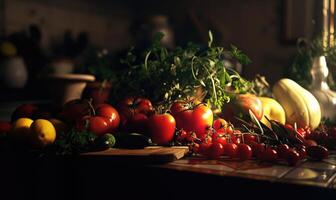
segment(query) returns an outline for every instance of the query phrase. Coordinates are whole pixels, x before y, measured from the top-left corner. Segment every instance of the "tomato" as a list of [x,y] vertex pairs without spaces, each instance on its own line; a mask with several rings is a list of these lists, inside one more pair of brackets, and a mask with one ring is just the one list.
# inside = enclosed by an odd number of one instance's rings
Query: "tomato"
[[223,154],[231,158],[235,158],[237,155],[237,145],[233,143],[226,143],[228,144],[224,144],[223,147],[224,152]]
[[184,130],[180,130],[182,131],[179,131],[177,138],[176,137],[177,142],[182,143],[184,143],[185,142],[188,135],[186,131]]
[[313,140],[307,139],[309,140],[305,140],[304,143],[304,144],[306,147],[313,146],[317,146],[317,143]]
[[225,136],[219,136],[216,141],[219,143],[221,143],[223,145],[227,143],[227,140]]
[[155,113],[152,104],[149,100],[144,98],[128,97],[123,100],[118,104],[117,109],[119,113],[120,116],[121,126],[124,130],[129,131],[141,132],[144,133],[146,128],[146,124],[145,126],[144,123],[149,116]]
[[223,153],[223,146],[222,144],[218,142],[215,142],[213,143],[207,148],[205,152],[205,156],[211,159],[218,159]]
[[303,128],[298,128],[297,131],[297,133],[301,135],[301,137],[305,138],[306,136],[306,130]]
[[116,109],[110,105],[106,104],[101,104],[97,106],[96,111],[96,115],[99,116],[107,118],[108,120],[109,129],[108,132],[113,133],[118,127],[120,122],[120,118],[118,113]]
[[149,117],[147,126],[148,128],[148,132],[153,142],[158,144],[161,145],[166,145],[173,140],[176,126],[176,122],[173,116],[167,113],[165,114],[156,114]]
[[251,142],[250,145],[252,149],[252,155],[255,157],[260,158],[260,156],[265,150],[265,145],[266,144],[262,143]]
[[258,141],[257,136],[250,134],[243,134],[242,136],[244,143],[255,142],[257,142]]
[[[189,108],[185,108],[188,106],[182,104],[183,105],[175,105],[182,102],[175,102],[172,106],[171,111],[176,121],[176,125],[178,129],[183,129],[187,131],[192,131],[196,133],[197,137],[201,138],[202,136],[206,134],[208,129],[212,126],[213,122],[213,114],[210,108],[204,104],[200,103],[200,104],[193,105]],[[185,110],[178,110],[174,108],[178,107]]]
[[206,153],[208,150],[208,148],[213,144],[210,142],[204,142],[200,144],[199,149],[199,153],[203,155],[206,155]]
[[301,160],[306,158],[307,154],[306,148],[295,148],[295,149],[299,154],[299,156]]
[[261,155],[261,159],[262,161],[271,162],[276,162],[278,157],[277,151],[274,149],[270,147],[268,147]]
[[307,147],[307,155],[311,158],[315,160],[322,160],[327,158],[329,153],[328,154],[328,149],[327,149],[323,146],[319,145],[317,146],[313,146]]
[[217,118],[219,119],[214,120],[213,124],[213,128],[216,130],[222,129],[226,129],[228,125],[228,122],[221,118]]
[[74,99],[76,100],[72,100],[66,103],[63,107],[59,117],[63,120],[69,123],[73,123],[79,120],[85,116],[93,114],[92,113],[92,109],[90,106],[89,102],[86,100]]
[[109,122],[107,118],[99,116],[86,116],[81,119],[77,121],[76,125],[76,129],[80,131],[86,130],[91,132],[99,136],[104,134],[107,133],[108,133],[109,127]]
[[12,123],[13,122],[20,118],[26,117],[29,118],[33,118],[33,115],[37,112],[38,108],[36,105],[30,104],[23,104],[19,106],[13,111],[11,118]]
[[0,134],[5,133],[9,133],[11,131],[12,125],[10,122],[4,121],[0,121]]
[[287,160],[288,164],[292,166],[296,165],[299,161],[300,160],[300,156],[298,152],[296,150],[292,149],[291,148],[288,152],[286,160]]
[[288,155],[288,153],[290,149],[288,145],[286,144],[281,144],[277,146],[276,150],[278,154],[279,158],[281,158],[286,159]]
[[246,144],[241,143],[241,144],[238,145],[237,150],[237,154],[238,158],[242,161],[247,160],[252,158],[252,150],[250,146]]

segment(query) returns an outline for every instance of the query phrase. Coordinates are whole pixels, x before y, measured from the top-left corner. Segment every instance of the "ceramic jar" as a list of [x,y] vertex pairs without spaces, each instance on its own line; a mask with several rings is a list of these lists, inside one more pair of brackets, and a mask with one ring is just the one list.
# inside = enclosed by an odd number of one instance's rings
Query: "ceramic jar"
[[336,121],[336,92],[332,91],[329,87],[327,81],[327,79],[329,72],[327,65],[326,60],[324,56],[320,56],[313,59],[313,65],[311,69],[312,81],[312,83],[310,87],[311,92],[319,102],[321,109],[322,117],[326,119],[329,119],[333,121]]

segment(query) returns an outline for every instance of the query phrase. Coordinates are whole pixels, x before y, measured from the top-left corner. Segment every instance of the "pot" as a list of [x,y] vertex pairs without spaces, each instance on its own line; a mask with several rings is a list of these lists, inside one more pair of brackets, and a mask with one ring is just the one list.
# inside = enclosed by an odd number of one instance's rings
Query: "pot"
[[95,77],[93,75],[85,74],[51,74],[47,76],[48,83],[50,83],[50,94],[52,98],[54,105],[57,107],[64,105],[68,101],[76,99],[80,99],[82,95],[82,93],[87,83],[95,80]]

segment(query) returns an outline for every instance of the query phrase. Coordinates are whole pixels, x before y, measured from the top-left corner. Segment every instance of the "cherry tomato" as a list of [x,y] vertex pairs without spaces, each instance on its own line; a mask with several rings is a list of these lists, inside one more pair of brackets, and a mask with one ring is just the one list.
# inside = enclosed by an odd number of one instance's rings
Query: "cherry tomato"
[[219,143],[221,143],[223,145],[227,143],[227,140],[225,136],[219,136],[216,141]]
[[304,141],[304,145],[308,147],[311,146],[317,146],[317,144],[314,140],[308,139]]
[[247,160],[252,158],[252,150],[250,146],[246,144],[241,143],[241,144],[238,145],[237,150],[237,154],[238,158],[242,161]]
[[252,149],[252,155],[257,158],[259,158],[262,152],[263,153],[265,150],[265,145],[266,144],[262,143],[251,142],[250,145]]
[[288,155],[289,149],[290,149],[288,145],[286,144],[281,144],[277,146],[276,150],[278,154],[278,157],[284,159],[286,159]]
[[221,118],[217,118],[219,119],[214,120],[213,127],[215,130],[224,129],[228,126],[228,122]]
[[307,154],[306,148],[296,148],[295,150],[298,152],[301,160],[306,158]]
[[247,143],[254,141],[252,142],[257,142],[258,141],[257,136],[250,134],[243,134],[243,139],[244,143],[246,143],[249,144]]
[[181,130],[178,134],[177,139],[176,138],[177,142],[184,143],[186,141],[187,133],[185,130]]
[[[185,105],[180,105],[180,107],[184,109],[184,110],[179,111],[175,110],[171,111],[176,121],[176,125],[178,129],[183,129],[187,131],[192,131],[196,133],[197,137],[201,137],[205,134],[207,134],[207,130],[212,126],[213,122],[213,114],[211,108],[205,105],[205,104],[200,103],[195,105],[188,109],[187,110]],[[174,105],[174,109],[179,106],[175,106]],[[176,102],[175,105],[181,102]]]
[[267,162],[276,162],[278,157],[277,152],[276,150],[270,147],[269,147],[262,153],[261,158],[261,160]]
[[306,132],[304,128],[298,128],[297,131],[298,135],[299,133],[304,139],[306,135]]
[[299,153],[295,150],[294,149],[290,149],[288,152],[286,159],[289,165],[293,166],[295,165],[299,162],[300,158],[300,157]]
[[176,124],[175,120],[173,116],[167,113],[165,114],[156,114],[149,117],[148,122],[148,126],[147,124],[149,134],[152,139],[154,143],[156,143],[160,145],[166,145],[173,140]]
[[322,160],[327,158],[329,153],[328,154],[328,149],[327,149],[323,146],[319,145],[317,146],[313,146],[307,147],[307,155],[311,158],[315,160]]
[[226,127],[225,131],[226,133],[232,135],[230,134],[238,133],[242,133],[238,130],[234,130],[232,126],[233,125],[230,125]]
[[228,143],[224,145],[223,144],[224,154],[225,155],[231,158],[235,158],[237,155],[237,145],[233,143]]
[[223,146],[222,144],[218,142],[215,142],[213,143],[207,148],[206,153],[205,155],[209,158],[214,159],[218,159],[223,153]]
[[200,144],[199,149],[199,153],[203,155],[206,155],[206,153],[208,149],[211,145],[213,143],[210,143],[204,142]]

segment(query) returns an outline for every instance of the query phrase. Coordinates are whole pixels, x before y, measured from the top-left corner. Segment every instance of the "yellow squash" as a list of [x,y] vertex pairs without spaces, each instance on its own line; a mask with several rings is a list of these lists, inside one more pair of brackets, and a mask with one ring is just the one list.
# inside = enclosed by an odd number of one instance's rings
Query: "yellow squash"
[[262,122],[269,127],[271,127],[270,123],[269,122],[266,118],[267,117],[268,119],[277,121],[281,123],[281,124],[285,124],[286,119],[285,112],[283,108],[275,99],[267,97],[259,97],[262,103],[263,111],[264,115],[260,122]]
[[318,102],[314,96],[308,91],[292,80],[284,78],[278,81],[273,87],[273,94],[275,98],[281,105],[284,108],[286,116],[286,122],[290,124],[298,123],[296,124],[300,127],[308,126],[312,129],[315,129],[319,124],[321,120],[321,111],[320,106]]

